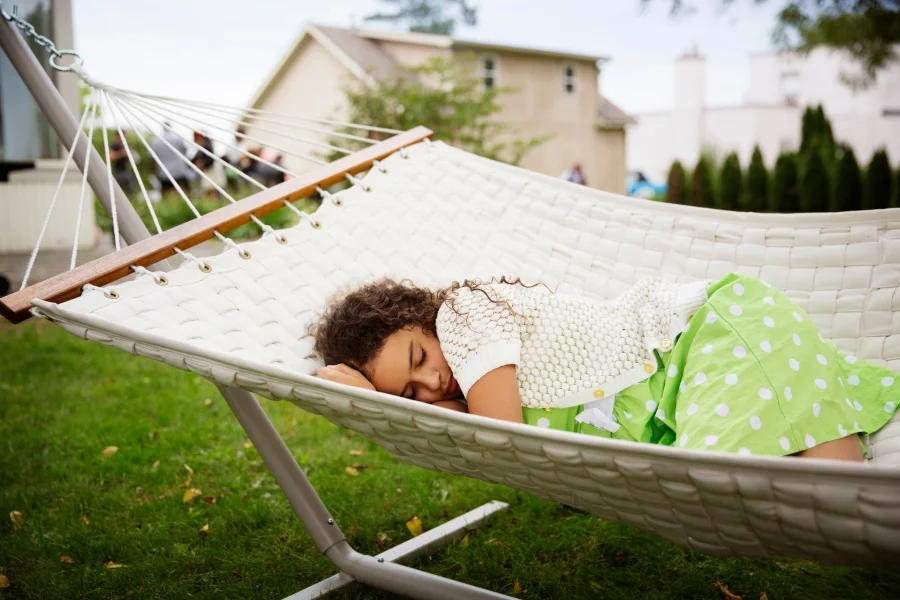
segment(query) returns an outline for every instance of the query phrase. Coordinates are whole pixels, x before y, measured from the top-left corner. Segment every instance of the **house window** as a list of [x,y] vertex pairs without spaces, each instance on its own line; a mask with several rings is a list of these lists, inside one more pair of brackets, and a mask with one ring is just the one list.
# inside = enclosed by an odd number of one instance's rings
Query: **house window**
[[495,87],[497,78],[496,75],[497,71],[496,64],[497,60],[493,57],[485,57],[482,59],[483,73],[483,77],[484,87],[487,89],[491,89]]
[[565,65],[563,69],[563,77],[564,91],[568,94],[573,94],[576,90],[577,68],[573,65]]
[[800,84],[799,72],[794,71],[782,72],[780,76],[780,93],[784,103],[790,105],[795,105],[799,102]]

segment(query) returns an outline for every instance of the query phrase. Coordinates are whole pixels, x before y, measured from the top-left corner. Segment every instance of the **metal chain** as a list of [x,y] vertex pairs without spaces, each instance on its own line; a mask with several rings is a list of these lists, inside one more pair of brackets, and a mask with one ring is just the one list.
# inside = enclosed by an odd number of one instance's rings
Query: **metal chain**
[[[52,67],[60,71],[70,71],[74,68],[81,65],[83,61],[79,54],[72,50],[58,50],[52,40],[44,36],[37,33],[33,25],[18,16],[18,5],[14,5],[12,14],[6,13],[2,7],[2,2],[0,2],[0,15],[7,20],[13,23],[21,30],[24,37],[32,37],[37,45],[46,50],[50,55],[49,61]],[[68,66],[59,65],[56,60],[64,56],[73,56],[73,62]]]

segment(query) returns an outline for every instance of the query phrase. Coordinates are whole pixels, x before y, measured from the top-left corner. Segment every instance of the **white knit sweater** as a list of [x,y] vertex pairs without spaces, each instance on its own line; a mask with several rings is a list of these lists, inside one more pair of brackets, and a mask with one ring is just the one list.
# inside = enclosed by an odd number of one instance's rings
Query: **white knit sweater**
[[707,299],[708,280],[679,285],[656,278],[641,279],[630,291],[609,302],[552,293],[542,286],[532,288],[506,284],[484,284],[477,289],[461,288],[450,296],[438,312],[436,333],[447,361],[464,394],[485,374],[504,365],[516,365],[523,407],[559,408],[580,405],[612,395],[649,377],[656,371],[657,363],[653,350],[670,351],[677,335],[685,329],[688,319]]

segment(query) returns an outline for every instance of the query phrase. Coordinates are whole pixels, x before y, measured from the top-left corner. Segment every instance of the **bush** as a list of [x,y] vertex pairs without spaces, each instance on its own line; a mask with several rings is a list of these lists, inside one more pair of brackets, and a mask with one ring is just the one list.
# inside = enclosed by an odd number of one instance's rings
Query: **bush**
[[889,207],[892,199],[892,173],[887,154],[883,148],[874,154],[868,167],[862,205],[862,209],[880,209]]
[[691,193],[691,202],[694,206],[709,207],[715,206],[715,197],[713,192],[709,166],[705,158],[701,157],[694,170],[692,178]]
[[742,205],[743,178],[738,157],[736,153],[731,153],[726,158],[722,166],[720,173],[720,180],[717,207],[722,209],[731,210],[739,210],[743,208]]
[[799,210],[797,156],[791,153],[783,153],[778,156],[775,167],[770,204],[771,211],[782,213],[793,213]]
[[667,180],[666,202],[674,204],[685,204],[687,199],[686,178],[685,170],[680,162],[676,160],[672,165],[669,172]]
[[833,211],[849,211],[861,209],[862,201],[862,181],[859,167],[852,148],[845,147],[838,163],[835,178],[834,191],[830,208]]
[[747,189],[744,202],[745,210],[757,212],[765,211],[768,205],[769,187],[769,178],[760,149],[756,146],[752,155],[747,174]]
[[830,199],[830,188],[828,175],[820,153],[816,148],[813,148],[802,157],[803,166],[799,183],[799,207],[802,212],[824,212],[828,210]]

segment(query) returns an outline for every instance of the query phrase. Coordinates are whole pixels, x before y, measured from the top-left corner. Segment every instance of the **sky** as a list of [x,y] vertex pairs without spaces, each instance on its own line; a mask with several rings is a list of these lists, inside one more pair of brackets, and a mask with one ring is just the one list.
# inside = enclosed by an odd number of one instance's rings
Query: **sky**
[[[75,47],[84,59],[84,67],[93,77],[117,87],[183,98],[246,105],[307,22],[336,26],[387,27],[363,22],[363,17],[386,7],[375,0],[72,0]],[[654,0],[642,10],[640,0],[472,0],[478,6],[478,25],[457,29],[456,38],[607,56],[610,60],[601,69],[600,92],[632,115],[671,108],[674,60],[694,44],[707,59],[707,105],[714,106],[741,104],[749,86],[748,60],[751,54],[774,51],[771,39],[778,1],[756,6],[748,0],[722,12],[719,0],[695,0],[696,14],[674,18],[668,14],[669,0]]]

